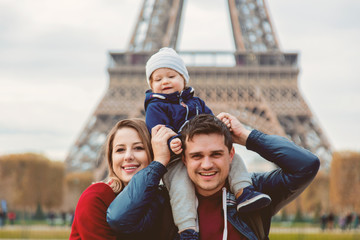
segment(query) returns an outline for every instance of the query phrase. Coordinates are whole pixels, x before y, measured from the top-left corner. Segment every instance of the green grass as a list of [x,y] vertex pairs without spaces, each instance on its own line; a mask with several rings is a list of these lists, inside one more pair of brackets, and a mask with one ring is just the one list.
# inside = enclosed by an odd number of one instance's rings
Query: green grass
[[[69,239],[70,231],[70,227],[43,227],[45,228],[37,227],[30,227],[26,226],[22,227],[18,226],[18,227],[12,229],[6,228],[0,229],[0,239],[64,239]],[[269,237],[272,240],[284,239],[289,240],[346,240],[351,240],[360,239],[360,232],[338,232],[302,233],[297,231],[293,233],[271,233]]]
[[274,222],[274,220],[271,224],[271,228],[276,227],[285,227],[290,228],[294,227],[299,228],[313,227],[320,228],[320,224],[313,223],[309,222],[290,222],[292,221],[284,222]]
[[279,240],[277,239],[285,240],[283,239],[290,240],[355,240],[360,239],[360,233],[337,233],[328,232],[324,233],[271,233],[269,237],[270,239],[271,240]]
[[68,229],[56,229],[56,227],[48,229],[36,229],[26,228],[26,227],[23,229],[0,229],[0,239],[5,239],[3,238],[10,239],[69,239],[70,232],[70,228]]

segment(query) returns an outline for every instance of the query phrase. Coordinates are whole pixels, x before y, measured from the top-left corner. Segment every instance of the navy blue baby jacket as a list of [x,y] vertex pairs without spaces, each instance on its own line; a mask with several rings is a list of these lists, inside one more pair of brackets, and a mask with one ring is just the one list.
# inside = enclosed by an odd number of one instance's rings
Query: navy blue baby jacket
[[194,97],[194,88],[188,87],[180,93],[179,92],[175,92],[171,94],[166,94],[154,93],[150,90],[146,91],[146,96],[144,105],[146,113],[146,124],[150,133],[153,127],[159,124],[163,124],[172,129],[174,132],[179,133],[186,122],[196,116],[196,115],[204,113],[213,115],[212,111],[208,108],[203,100],[197,97]]

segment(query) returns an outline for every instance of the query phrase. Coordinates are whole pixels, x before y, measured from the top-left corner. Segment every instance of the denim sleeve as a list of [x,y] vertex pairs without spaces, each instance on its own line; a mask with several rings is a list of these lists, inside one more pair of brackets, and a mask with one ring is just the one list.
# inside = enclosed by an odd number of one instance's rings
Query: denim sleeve
[[255,173],[252,175],[253,185],[257,190],[267,194],[272,198],[273,215],[284,206],[295,198],[309,185],[316,175],[319,169],[320,163],[319,158],[307,150],[282,137],[274,135],[268,135],[253,129],[248,138],[246,144],[247,149],[251,150],[257,153],[267,160],[276,164],[279,168],[270,172],[262,173]]
[[161,207],[161,202],[156,201],[157,197],[159,184],[160,180],[167,170],[161,163],[153,161],[149,166],[143,169],[134,175],[128,185],[116,197],[107,210],[107,221],[112,229],[118,232],[129,234],[143,232],[149,230],[154,223],[154,219],[156,219],[160,213]]

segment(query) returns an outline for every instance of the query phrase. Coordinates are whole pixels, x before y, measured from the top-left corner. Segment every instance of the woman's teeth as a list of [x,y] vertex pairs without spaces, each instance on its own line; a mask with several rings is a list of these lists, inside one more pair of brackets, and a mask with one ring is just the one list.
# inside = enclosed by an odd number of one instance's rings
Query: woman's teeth
[[136,169],[138,167],[124,167],[125,170]]

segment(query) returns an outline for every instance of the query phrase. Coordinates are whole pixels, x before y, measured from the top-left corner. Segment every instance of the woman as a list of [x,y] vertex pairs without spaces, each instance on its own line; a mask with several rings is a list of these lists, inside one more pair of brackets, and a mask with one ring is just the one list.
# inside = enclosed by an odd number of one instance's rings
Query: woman
[[[163,210],[159,209],[160,203],[168,203],[165,199],[166,195],[159,186],[160,179],[166,171],[166,166],[170,158],[170,154],[167,145],[167,139],[176,134],[169,129],[160,125],[153,128],[152,135],[153,137],[150,143],[150,136],[144,121],[139,119],[133,119],[131,120],[123,120],[117,123],[109,133],[106,145],[106,155],[109,171],[108,180],[104,182],[95,183],[90,186],[84,191],[79,200],[76,209],[70,239],[145,239],[151,236],[160,239],[160,233],[157,228],[163,224],[160,216],[163,216]],[[123,206],[122,208],[129,216],[127,219],[125,228],[118,228],[116,231],[112,230],[106,220],[106,212],[108,207],[117,195],[127,195],[136,193],[136,200],[130,203],[126,201],[122,204],[121,197],[117,199],[117,204]],[[139,181],[135,181],[135,186],[127,187],[136,173],[140,173],[135,176],[142,182],[139,190],[145,190],[139,192],[137,185]],[[143,210],[148,208],[152,209],[144,215]],[[151,143],[154,147],[152,152]]]

